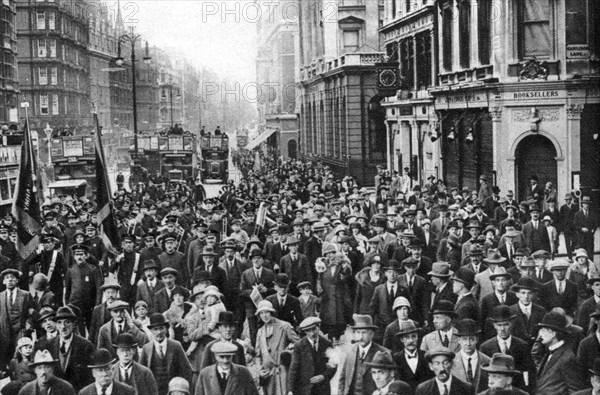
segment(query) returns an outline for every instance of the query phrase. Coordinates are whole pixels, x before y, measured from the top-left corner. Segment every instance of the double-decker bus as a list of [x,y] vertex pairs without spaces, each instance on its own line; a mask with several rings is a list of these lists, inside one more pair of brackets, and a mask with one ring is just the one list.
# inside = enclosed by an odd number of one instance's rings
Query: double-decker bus
[[86,181],[91,188],[87,189],[86,195],[96,190],[95,151],[94,135],[77,135],[75,136],[63,136],[53,137],[51,141],[51,158],[54,169],[54,176],[56,181],[70,181],[73,183],[80,183],[81,180]]
[[203,181],[218,180],[224,183],[228,182],[229,174],[228,175],[229,137],[225,134],[220,135],[206,135],[201,137],[200,145],[202,160],[202,177]]

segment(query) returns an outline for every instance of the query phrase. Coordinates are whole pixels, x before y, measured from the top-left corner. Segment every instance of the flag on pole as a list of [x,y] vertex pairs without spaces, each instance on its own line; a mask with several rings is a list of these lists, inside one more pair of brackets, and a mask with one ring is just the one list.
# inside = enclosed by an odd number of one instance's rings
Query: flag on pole
[[97,190],[96,191],[96,201],[98,209],[97,220],[100,227],[100,234],[106,249],[116,254],[116,247],[120,246],[120,239],[116,223],[111,206],[111,196],[110,187],[101,139],[101,131],[97,115],[94,112],[94,119],[96,124],[97,130],[95,142],[95,163]]
[[18,240],[18,249],[22,258],[25,259],[36,249],[39,244],[39,234],[42,228],[42,221],[41,217],[36,172],[37,166],[28,125],[24,128],[24,137],[21,152],[19,171],[16,184],[14,199],[11,211],[16,220],[16,225]]

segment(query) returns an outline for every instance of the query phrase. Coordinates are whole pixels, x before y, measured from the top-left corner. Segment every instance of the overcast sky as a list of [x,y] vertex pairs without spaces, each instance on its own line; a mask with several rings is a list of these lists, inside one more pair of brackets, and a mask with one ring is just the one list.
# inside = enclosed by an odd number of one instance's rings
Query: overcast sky
[[[252,0],[228,0],[222,1],[194,0],[120,0],[122,14],[126,24],[136,26],[136,30],[149,40],[150,44],[162,47],[172,47],[185,51],[188,58],[200,65],[205,65],[221,75],[243,83],[255,81],[256,35],[256,9]],[[110,0],[106,3],[116,10],[116,0]]]

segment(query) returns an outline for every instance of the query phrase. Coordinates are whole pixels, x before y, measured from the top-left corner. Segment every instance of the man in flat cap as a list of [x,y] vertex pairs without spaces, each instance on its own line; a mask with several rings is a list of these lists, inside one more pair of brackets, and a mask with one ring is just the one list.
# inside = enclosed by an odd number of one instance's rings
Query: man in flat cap
[[136,285],[142,276],[143,272],[143,262],[141,262],[140,255],[134,249],[137,238],[128,234],[127,234],[122,237],[122,253],[118,255],[115,261],[109,269],[111,273],[115,273],[117,277],[118,281],[121,286],[121,299],[131,304],[135,304]]
[[183,286],[177,285],[176,280],[180,274],[174,268],[166,267],[161,270],[160,274],[164,287],[160,288],[154,295],[153,303],[154,307],[154,312],[162,313],[169,309],[173,300],[173,295],[176,290],[187,298],[189,295],[189,291],[185,288]]
[[337,370],[328,364],[328,359],[326,352],[332,345],[330,341],[319,333],[321,321],[318,317],[307,317],[299,325],[298,330],[305,333],[305,337],[297,341],[294,345],[288,379],[288,395],[329,395],[331,391],[330,381]]
[[231,394],[242,395],[258,395],[258,391],[251,374],[247,368],[232,362],[233,356],[237,351],[237,347],[231,343],[225,342],[218,342],[212,347],[212,351],[217,362],[202,369],[195,390],[195,395],[227,395]]
[[55,295],[58,301],[62,301],[64,289],[64,278],[67,270],[67,266],[65,258],[59,247],[57,247],[58,239],[50,234],[45,234],[41,236],[41,243],[36,251],[32,256],[33,259],[27,262],[29,269],[29,278],[32,278],[35,273],[42,273],[47,276],[49,288]]
[[135,338],[137,344],[143,345],[148,342],[148,338],[143,330],[140,329],[134,322],[129,312],[130,308],[129,304],[127,302],[120,300],[116,300],[108,304],[107,308],[109,311],[112,318],[109,322],[105,324],[100,328],[98,336],[97,345],[98,349],[103,348],[109,350],[114,357],[117,357],[116,348],[113,347],[114,342],[119,335],[126,332]]
[[158,258],[161,268],[171,267],[178,271],[180,275],[178,278],[178,284],[186,287],[190,287],[190,274],[188,271],[188,267],[185,255],[177,250],[178,244],[177,233],[168,233],[163,237],[164,247],[164,251]]

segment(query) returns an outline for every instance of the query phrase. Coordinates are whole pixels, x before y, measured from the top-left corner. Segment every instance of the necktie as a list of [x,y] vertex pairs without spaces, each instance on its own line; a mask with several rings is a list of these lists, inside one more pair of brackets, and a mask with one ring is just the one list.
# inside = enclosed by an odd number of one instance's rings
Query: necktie
[[552,354],[552,353],[550,350],[544,357],[541,364],[540,363],[539,373],[537,374],[542,374],[545,367],[548,361]]
[[414,359],[412,358],[416,359],[417,357],[417,353],[413,354],[412,355],[407,353],[406,355],[407,359]]
[[101,394],[99,395],[106,395],[106,388],[101,388]]
[[36,304],[39,303],[39,294],[36,292],[34,296],[34,300]]
[[444,334],[444,338],[442,342],[442,345],[447,348],[449,345],[449,339],[447,335],[448,334]]
[[366,356],[366,351],[364,350],[361,351],[360,361],[363,362]]
[[505,297],[504,295],[500,295],[500,304],[505,304]]
[[227,381],[227,376],[225,372],[222,372],[221,374],[221,378],[223,381]]
[[60,348],[61,355],[62,353],[63,355],[64,356],[67,352],[66,347],[66,343],[63,342]]
[[8,293],[8,297],[9,307],[12,307],[13,305],[13,292],[15,291],[10,290]]
[[508,255],[508,259],[510,260],[512,256],[512,246],[510,245],[508,245],[507,251]]
[[118,327],[117,335],[119,335],[123,333],[123,328],[122,324],[119,324]]
[[563,283],[561,282],[559,282],[558,291],[559,294],[562,295],[564,291],[563,287]]
[[471,359],[473,358],[469,357],[467,363],[467,378],[469,382],[472,382],[473,380],[473,373],[471,361]]
[[504,354],[508,353],[507,352],[508,346],[507,348],[507,343],[504,341],[502,341],[501,344],[501,352]]
[[394,286],[392,285],[390,288],[390,295],[391,299],[393,299],[395,294],[394,290]]
[[448,389],[447,384],[444,384],[444,394],[442,395],[449,395],[449,393]]
[[537,275],[538,279],[541,279],[542,277],[542,269],[539,269],[538,267],[537,271]]
[[414,283],[414,278],[412,277],[410,277],[409,282],[409,288],[412,293],[412,291]]
[[162,347],[159,345],[156,347],[158,355],[162,358],[163,356],[164,358],[163,350],[162,352]]
[[529,321],[530,318],[530,309],[528,308],[526,308],[524,312],[524,313]]

